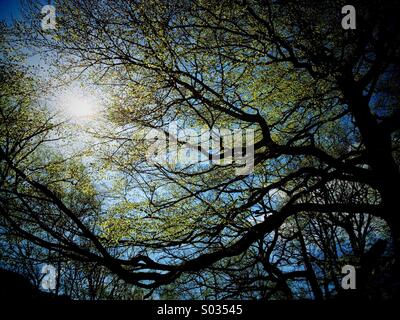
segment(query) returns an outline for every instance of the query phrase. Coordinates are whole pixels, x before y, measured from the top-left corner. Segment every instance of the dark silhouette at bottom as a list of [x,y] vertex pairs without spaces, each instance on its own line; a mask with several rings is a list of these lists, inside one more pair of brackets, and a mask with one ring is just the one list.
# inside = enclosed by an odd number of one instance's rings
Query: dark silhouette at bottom
[[35,287],[27,278],[15,272],[10,271],[2,269],[0,269],[0,300],[25,300],[48,301],[68,301],[71,299],[65,295],[59,296],[52,293],[44,292]]

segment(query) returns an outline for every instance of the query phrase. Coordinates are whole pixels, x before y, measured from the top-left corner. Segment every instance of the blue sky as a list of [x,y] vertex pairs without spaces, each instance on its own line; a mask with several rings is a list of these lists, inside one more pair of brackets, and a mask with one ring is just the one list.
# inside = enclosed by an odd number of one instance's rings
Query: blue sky
[[5,20],[7,23],[11,23],[13,19],[15,19],[19,17],[20,0],[0,0],[0,18],[1,20]]

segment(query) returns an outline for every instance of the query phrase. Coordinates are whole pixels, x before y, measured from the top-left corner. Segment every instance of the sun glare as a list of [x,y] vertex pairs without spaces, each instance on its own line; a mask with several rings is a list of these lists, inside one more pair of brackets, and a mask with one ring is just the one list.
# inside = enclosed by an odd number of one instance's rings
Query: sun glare
[[78,121],[91,119],[97,116],[101,108],[100,99],[92,92],[86,91],[81,89],[73,88],[59,95],[57,103],[60,111],[66,116],[72,120]]

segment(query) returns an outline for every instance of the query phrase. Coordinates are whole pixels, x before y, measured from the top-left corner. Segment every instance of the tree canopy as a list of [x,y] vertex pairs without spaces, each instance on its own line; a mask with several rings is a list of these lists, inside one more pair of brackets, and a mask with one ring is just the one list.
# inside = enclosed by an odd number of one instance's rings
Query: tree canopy
[[[341,26],[343,1],[246,1],[127,1],[70,0],[55,2],[57,25],[56,30],[41,30],[39,2],[26,1],[24,19],[5,33],[1,50],[0,205],[3,254],[2,263],[13,261],[19,265],[29,250],[29,261],[59,263],[62,291],[79,298],[140,298],[157,294],[165,298],[326,299],[341,295],[342,266],[356,265],[359,278],[356,295],[364,297],[392,297],[398,294],[394,285],[400,278],[400,220],[397,208],[400,186],[399,128],[400,34],[396,1],[352,1],[358,13],[356,30],[344,30]],[[63,151],[71,133],[70,124],[62,122],[43,105],[41,83],[23,62],[14,64],[19,46],[33,50],[50,61],[47,71],[52,77],[68,82],[74,77],[93,84],[108,95],[103,122],[87,129],[95,142],[71,155]],[[254,168],[245,174],[236,174],[243,163],[227,160],[229,147],[224,146],[220,129],[236,132],[253,131]],[[178,133],[166,146],[165,159],[179,152],[183,161],[191,151],[198,162],[153,160],[149,154],[163,139],[147,139],[145,134],[157,132],[171,138],[170,125],[176,125]],[[215,144],[223,146],[219,153],[179,134],[189,128],[216,133]],[[73,289],[73,274],[84,279],[86,294]]]

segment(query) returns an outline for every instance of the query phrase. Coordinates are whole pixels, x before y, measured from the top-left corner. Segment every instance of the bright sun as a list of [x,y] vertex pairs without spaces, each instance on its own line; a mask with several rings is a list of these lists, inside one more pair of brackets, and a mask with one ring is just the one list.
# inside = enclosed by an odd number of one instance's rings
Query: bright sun
[[66,102],[66,104],[67,112],[73,116],[78,118],[87,117],[93,115],[96,111],[96,105],[94,101],[90,97],[82,96],[81,97],[77,96],[71,96]]
[[93,118],[99,113],[101,105],[100,100],[93,92],[85,91],[80,88],[72,88],[58,95],[57,99],[57,103],[60,110],[67,117],[77,121],[81,120],[85,120]]

